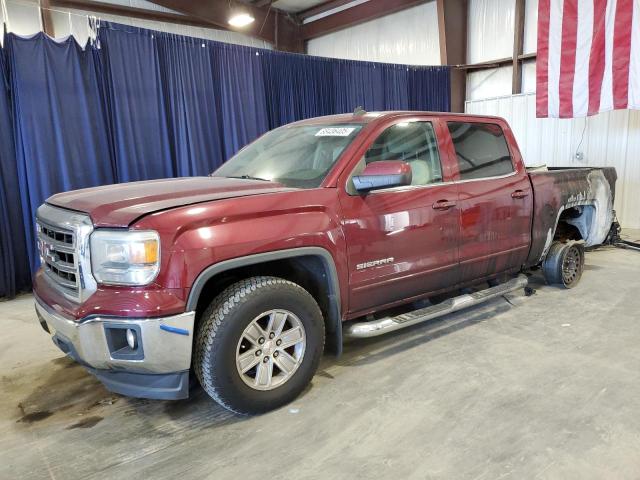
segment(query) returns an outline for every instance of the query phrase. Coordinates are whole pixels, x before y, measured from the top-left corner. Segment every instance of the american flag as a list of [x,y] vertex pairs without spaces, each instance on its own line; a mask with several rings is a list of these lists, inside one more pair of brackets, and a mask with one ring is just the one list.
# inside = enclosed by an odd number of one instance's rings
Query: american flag
[[615,109],[640,109],[640,0],[539,0],[538,22],[536,95],[537,105],[537,117],[557,117],[564,118],[581,117]]

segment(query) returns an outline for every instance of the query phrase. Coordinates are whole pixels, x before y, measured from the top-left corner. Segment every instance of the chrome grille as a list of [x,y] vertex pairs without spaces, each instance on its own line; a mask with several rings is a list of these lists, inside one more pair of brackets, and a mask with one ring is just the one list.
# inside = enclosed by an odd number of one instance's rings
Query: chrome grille
[[47,274],[64,287],[77,292],[79,288],[78,283],[78,267],[75,260],[74,234],[70,231],[44,224],[41,220],[37,220],[38,238],[38,246],[40,254],[41,262]]
[[39,253],[43,270],[51,285],[58,289],[66,297],[77,302],[82,301],[95,291],[96,284],[90,272],[90,264],[88,242],[89,236],[93,228],[88,216],[44,204],[38,209],[36,221]]

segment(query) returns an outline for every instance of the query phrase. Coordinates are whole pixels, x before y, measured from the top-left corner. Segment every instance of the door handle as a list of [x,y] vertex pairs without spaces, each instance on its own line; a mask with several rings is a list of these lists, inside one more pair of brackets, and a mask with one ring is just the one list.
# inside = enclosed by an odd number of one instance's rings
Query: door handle
[[457,202],[444,200],[439,200],[432,205],[433,210],[447,210],[455,206]]
[[528,196],[528,192],[526,192],[522,190],[517,190],[511,193],[511,197],[515,199],[520,199],[524,198]]

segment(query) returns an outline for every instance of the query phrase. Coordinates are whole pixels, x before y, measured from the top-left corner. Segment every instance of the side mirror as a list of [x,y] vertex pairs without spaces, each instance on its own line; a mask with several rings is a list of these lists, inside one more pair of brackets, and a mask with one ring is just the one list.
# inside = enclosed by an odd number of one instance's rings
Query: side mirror
[[362,173],[352,178],[355,189],[359,192],[366,192],[377,189],[394,187],[399,186],[410,185],[412,180],[412,171],[410,165],[404,161],[396,160],[382,161],[374,162],[366,166]]

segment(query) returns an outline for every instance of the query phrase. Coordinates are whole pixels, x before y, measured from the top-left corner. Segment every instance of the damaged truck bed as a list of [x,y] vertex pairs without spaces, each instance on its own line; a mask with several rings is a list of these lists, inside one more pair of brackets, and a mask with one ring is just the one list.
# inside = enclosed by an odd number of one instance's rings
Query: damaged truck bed
[[[528,263],[531,267],[541,262],[555,237],[569,239],[573,237],[583,239],[586,247],[598,245],[605,241],[613,221],[613,202],[617,175],[614,167],[592,168],[551,168],[544,170],[536,170],[528,172],[534,193],[534,212],[532,228],[532,240]],[[579,235],[573,230],[577,230]]]

